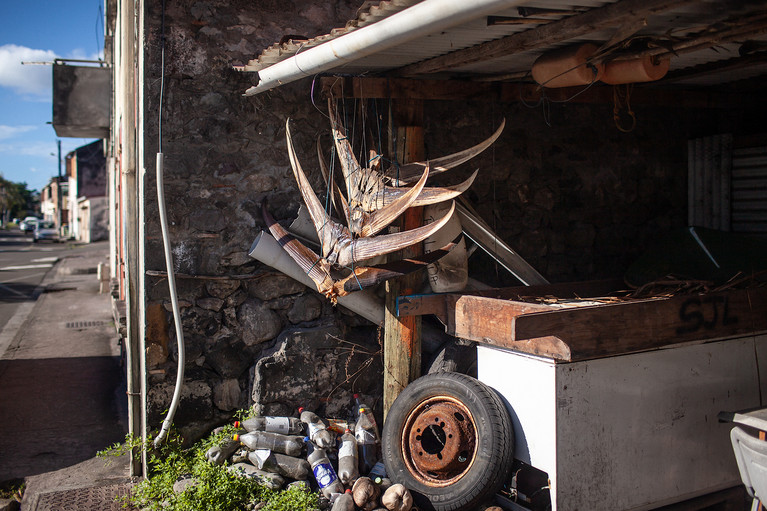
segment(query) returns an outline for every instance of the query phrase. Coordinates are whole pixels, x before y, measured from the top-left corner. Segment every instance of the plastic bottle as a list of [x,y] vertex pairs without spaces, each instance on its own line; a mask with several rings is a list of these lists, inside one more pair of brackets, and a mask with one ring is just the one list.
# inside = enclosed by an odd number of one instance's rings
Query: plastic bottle
[[338,455],[338,475],[342,483],[346,486],[351,486],[359,476],[358,463],[358,456],[356,438],[347,428],[341,438],[341,443]]
[[332,506],[331,511],[355,511],[355,504],[352,496],[351,489],[348,489],[336,499]]
[[258,450],[248,453],[248,460],[261,470],[268,472],[277,473],[288,478],[298,480],[303,480],[307,478],[311,470],[309,463],[305,460],[298,458],[272,452],[268,450]]
[[255,431],[240,435],[234,435],[233,440],[238,441],[252,450],[263,449],[268,449],[272,451],[296,457],[301,456],[304,446],[303,437],[297,436],[289,436],[280,434],[261,431]]
[[307,435],[311,441],[318,447],[325,449],[333,447],[335,443],[334,437],[327,429],[323,421],[314,413],[299,407],[300,419],[307,427]]
[[299,435],[303,433],[303,424],[298,418],[292,417],[259,416],[248,419],[241,422],[237,421],[233,424],[238,428],[244,428],[247,432],[258,431],[263,431],[275,433],[279,433],[285,435]]
[[359,454],[359,474],[369,474],[371,470],[379,458],[378,453],[380,442],[377,425],[371,409],[361,402],[357,393],[354,397],[358,407],[358,415],[355,427],[355,436],[357,441]]
[[377,461],[373,467],[368,475],[374,482],[378,478],[382,479],[387,477],[386,467],[382,461]]
[[330,500],[332,493],[343,493],[344,489],[342,484],[337,475],[324,450],[317,446],[307,438],[306,440],[307,450],[307,460],[310,465],[318,485],[324,496]]

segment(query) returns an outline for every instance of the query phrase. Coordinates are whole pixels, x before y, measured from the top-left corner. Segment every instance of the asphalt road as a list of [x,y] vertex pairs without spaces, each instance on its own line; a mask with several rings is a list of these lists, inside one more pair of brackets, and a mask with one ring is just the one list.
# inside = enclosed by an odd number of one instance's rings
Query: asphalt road
[[11,230],[0,230],[0,331],[2,331],[9,321],[24,303],[35,302],[35,291],[45,275],[62,255],[71,254],[73,250],[88,250],[84,247],[77,247],[71,243],[34,243],[31,234],[25,234],[16,229]]

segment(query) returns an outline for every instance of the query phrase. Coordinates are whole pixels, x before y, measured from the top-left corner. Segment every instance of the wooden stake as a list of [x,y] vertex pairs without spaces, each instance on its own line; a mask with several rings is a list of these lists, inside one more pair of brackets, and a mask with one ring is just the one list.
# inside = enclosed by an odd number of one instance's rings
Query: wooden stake
[[[387,282],[386,289],[386,306],[384,326],[384,383],[383,408],[384,420],[393,402],[406,385],[420,376],[421,356],[421,317],[409,317],[397,318],[396,313],[396,300],[399,295],[412,294],[419,285],[423,276],[419,272],[405,277]],[[391,120],[394,127],[392,132],[396,134],[395,144],[397,157],[400,163],[423,160],[425,156],[422,121],[422,101],[400,101],[395,105]],[[423,208],[409,208],[403,216],[401,222],[401,230],[408,230],[423,224]],[[420,243],[392,256],[398,258],[419,255],[423,250]]]

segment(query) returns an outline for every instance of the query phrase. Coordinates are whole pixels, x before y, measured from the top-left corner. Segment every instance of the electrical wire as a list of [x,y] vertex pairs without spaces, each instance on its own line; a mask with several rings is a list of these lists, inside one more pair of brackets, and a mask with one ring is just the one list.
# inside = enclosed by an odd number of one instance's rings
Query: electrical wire
[[184,378],[185,360],[184,340],[175,282],[172,253],[169,239],[163,181],[163,175],[164,157],[162,151],[162,109],[164,92],[165,64],[165,0],[162,4],[161,39],[161,72],[158,123],[158,150],[156,162],[156,181],[159,213],[165,257],[169,290],[174,319],[178,349],[177,374],[174,392],[168,412],[162,424],[161,429],[153,443],[156,448],[163,443],[172,424],[179,401]]

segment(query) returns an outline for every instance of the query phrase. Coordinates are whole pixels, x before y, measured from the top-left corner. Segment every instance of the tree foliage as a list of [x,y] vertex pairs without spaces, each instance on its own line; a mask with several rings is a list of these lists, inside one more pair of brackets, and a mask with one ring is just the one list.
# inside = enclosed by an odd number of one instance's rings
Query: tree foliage
[[26,182],[17,183],[7,180],[0,175],[0,214],[3,221],[6,222],[11,218],[16,217],[22,217],[35,210],[35,205],[37,201],[37,195],[34,190],[28,190]]

